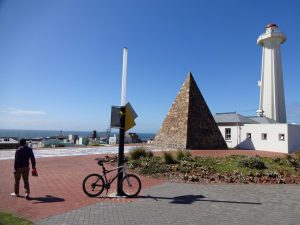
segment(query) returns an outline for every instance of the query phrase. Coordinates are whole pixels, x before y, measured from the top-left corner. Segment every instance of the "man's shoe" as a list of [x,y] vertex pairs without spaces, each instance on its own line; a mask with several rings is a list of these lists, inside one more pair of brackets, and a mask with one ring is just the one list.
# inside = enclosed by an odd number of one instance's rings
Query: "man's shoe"
[[25,197],[28,201],[29,199],[30,198],[28,193],[27,194],[26,192]]
[[17,194],[14,192],[15,193],[11,193],[11,196],[15,197],[19,197],[19,194]]

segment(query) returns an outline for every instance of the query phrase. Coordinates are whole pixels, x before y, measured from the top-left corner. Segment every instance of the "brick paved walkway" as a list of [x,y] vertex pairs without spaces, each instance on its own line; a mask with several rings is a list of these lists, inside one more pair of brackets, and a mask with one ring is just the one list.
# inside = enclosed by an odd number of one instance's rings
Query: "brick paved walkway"
[[[11,197],[10,194],[13,190],[13,185],[14,181],[13,174],[13,160],[0,160],[0,211],[10,212],[24,217],[34,221],[41,218],[45,218],[50,216],[55,215],[85,206],[101,202],[123,202],[134,201],[131,199],[113,199],[105,197],[90,198],[83,193],[82,188],[82,182],[84,177],[89,174],[99,171],[100,168],[94,159],[100,155],[88,155],[86,156],[54,157],[55,158],[41,158],[37,159],[37,169],[40,177],[34,177],[30,176],[31,194],[32,200],[28,201],[24,199],[24,193],[22,179],[20,185],[20,194],[23,196],[19,198]],[[161,183],[162,181],[146,178],[140,176],[143,184],[143,190],[148,187]],[[115,182],[109,192],[115,192],[116,189]]]
[[37,221],[37,225],[94,225],[98,224],[105,225],[151,225],[155,224],[166,225],[180,225],[184,224],[188,225],[215,224],[229,225],[236,224],[251,225],[255,224],[266,225],[292,225],[299,224],[300,218],[300,185],[209,185],[189,184],[165,183],[160,185],[153,187],[145,191],[144,197],[134,202],[118,204],[107,203],[109,202],[95,204],[52,217]]
[[[101,203],[100,204],[104,211],[99,211],[109,217],[116,217],[110,214],[106,209],[111,210],[120,207],[120,214],[124,213],[123,208],[127,209],[133,207],[137,207],[137,210],[144,210],[138,206],[145,207],[138,204],[149,204],[156,213],[148,214],[158,218],[164,210],[171,206],[170,210],[174,205],[167,204],[162,198],[167,197],[171,194],[171,198],[181,195],[190,195],[190,190],[183,188],[181,194],[173,191],[173,186],[160,186],[164,189],[152,189],[154,194],[160,196],[160,200],[156,201],[146,198],[135,203],[133,199],[113,199],[105,197],[95,198],[89,198],[83,192],[81,187],[83,178],[88,174],[96,172],[100,169],[94,160],[98,155],[85,155],[83,156],[73,156],[46,158],[41,158],[37,159],[37,165],[39,177],[30,177],[31,191],[32,200],[26,201],[24,197],[18,198],[14,198],[9,195],[13,190],[13,160],[0,160],[0,211],[10,212],[24,217],[34,221],[43,221],[39,219],[48,218],[50,225],[54,215],[70,215],[67,213],[76,213],[75,209],[81,210],[86,213],[84,206],[98,208],[98,206],[93,204]],[[284,154],[254,151],[234,150],[216,150],[210,151],[201,150],[197,151],[192,151],[193,155],[212,156],[224,156],[230,154],[239,154],[269,156],[284,156]],[[163,183],[163,181],[142,177],[143,190],[147,190],[147,188]],[[282,185],[282,190],[289,190],[295,186],[286,185]],[[97,221],[99,220],[98,215],[91,208],[91,212]],[[187,187],[183,184],[173,184],[177,187]],[[20,194],[24,196],[23,185],[21,185]],[[162,203],[161,208],[155,208],[156,203]],[[201,191],[210,187],[209,185],[205,186],[201,186]],[[262,186],[267,190],[262,193],[267,193],[268,188],[274,186]],[[287,192],[289,200],[295,197]],[[223,189],[216,190],[213,188],[214,191],[223,193]],[[138,211],[138,214],[144,215],[147,212]],[[115,224],[107,218],[108,224]],[[115,192],[115,184],[110,191]],[[231,187],[226,184],[219,187]],[[243,195],[249,195],[247,189]],[[293,203],[295,207],[299,209],[299,205]],[[68,223],[60,223],[65,225],[70,224],[70,220]],[[250,189],[256,186],[248,185]],[[78,221],[73,218],[76,225]],[[227,192],[224,196],[231,195]],[[200,191],[201,195],[207,196]],[[245,186],[241,185],[243,191]],[[238,184],[233,187],[240,187]],[[245,201],[244,198],[238,201]],[[123,224],[130,224],[128,221]],[[202,202],[207,202],[202,198]],[[214,210],[214,206],[209,210]],[[121,224],[115,220],[116,224]],[[185,205],[193,205],[194,204],[183,204]],[[203,210],[200,206],[199,211]],[[277,199],[276,193],[273,193]],[[293,206],[290,211],[293,212]],[[133,213],[130,213],[130,219]],[[137,218],[143,219],[142,216]],[[222,197],[214,199],[222,199]],[[178,197],[176,201],[181,199]],[[191,199],[195,198],[192,195]],[[91,219],[89,218],[84,221]]]

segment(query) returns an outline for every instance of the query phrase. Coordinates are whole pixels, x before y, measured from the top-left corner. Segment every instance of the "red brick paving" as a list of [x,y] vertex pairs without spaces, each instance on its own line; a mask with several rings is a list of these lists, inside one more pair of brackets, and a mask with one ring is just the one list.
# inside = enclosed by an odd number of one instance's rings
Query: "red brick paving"
[[[32,200],[28,201],[23,198],[15,198],[10,196],[10,193],[13,192],[13,160],[4,160],[0,161],[0,211],[10,212],[22,216],[31,220],[36,220],[59,214],[88,205],[104,201],[117,202],[115,203],[132,201],[132,199],[120,198],[111,198],[103,197],[91,198],[86,196],[82,190],[82,181],[85,176],[91,173],[100,172],[100,168],[94,159],[100,155],[88,155],[86,156],[70,156],[64,157],[42,158],[37,159],[37,169],[40,177],[30,177],[31,193]],[[192,155],[221,157],[229,155],[247,155],[252,156],[259,155],[265,157],[284,156],[287,154],[261,151],[245,150],[192,150]],[[140,175],[144,189],[163,182],[163,181],[142,177]],[[23,184],[21,179],[20,194],[24,196]],[[115,192],[116,188],[116,181],[109,192]]]
[[[45,218],[50,216],[59,214],[88,205],[105,201],[116,202],[124,202],[133,201],[132,199],[120,198],[111,198],[105,197],[105,193],[101,197],[91,198],[85,195],[82,190],[82,182],[85,176],[91,173],[100,172],[100,168],[94,159],[100,155],[90,155],[86,156],[72,156],[64,157],[42,158],[37,158],[37,169],[40,177],[34,177],[30,176],[30,183],[32,200],[27,201],[22,197],[16,198],[9,195],[13,190],[14,179],[13,176],[13,160],[0,160],[0,211],[10,212],[34,221],[38,219]],[[161,181],[140,176],[142,183],[142,190],[149,187],[162,183]],[[20,188],[20,195],[24,196],[23,182],[21,179]],[[110,190],[110,193],[116,191],[116,180]]]

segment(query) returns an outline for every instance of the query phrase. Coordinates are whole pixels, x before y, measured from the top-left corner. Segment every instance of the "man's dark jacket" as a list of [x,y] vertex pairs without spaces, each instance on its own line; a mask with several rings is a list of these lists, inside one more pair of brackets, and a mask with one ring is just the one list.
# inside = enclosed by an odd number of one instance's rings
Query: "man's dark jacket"
[[15,171],[17,168],[22,168],[29,167],[29,159],[31,160],[32,168],[35,168],[36,164],[35,158],[33,153],[32,149],[26,146],[20,146],[16,151],[15,156],[15,160],[14,167]]

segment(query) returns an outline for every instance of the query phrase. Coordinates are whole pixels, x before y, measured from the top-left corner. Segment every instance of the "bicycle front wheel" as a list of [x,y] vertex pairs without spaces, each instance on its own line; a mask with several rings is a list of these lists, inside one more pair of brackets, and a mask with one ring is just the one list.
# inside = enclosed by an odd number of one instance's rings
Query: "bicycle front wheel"
[[122,189],[123,192],[125,196],[130,197],[136,197],[139,193],[141,189],[141,182],[139,178],[136,175],[132,174],[128,174],[124,176],[121,181]]
[[90,197],[95,197],[99,195],[103,192],[104,188],[104,181],[102,177],[98,174],[89,174],[83,181],[82,187],[84,192],[84,193]]

